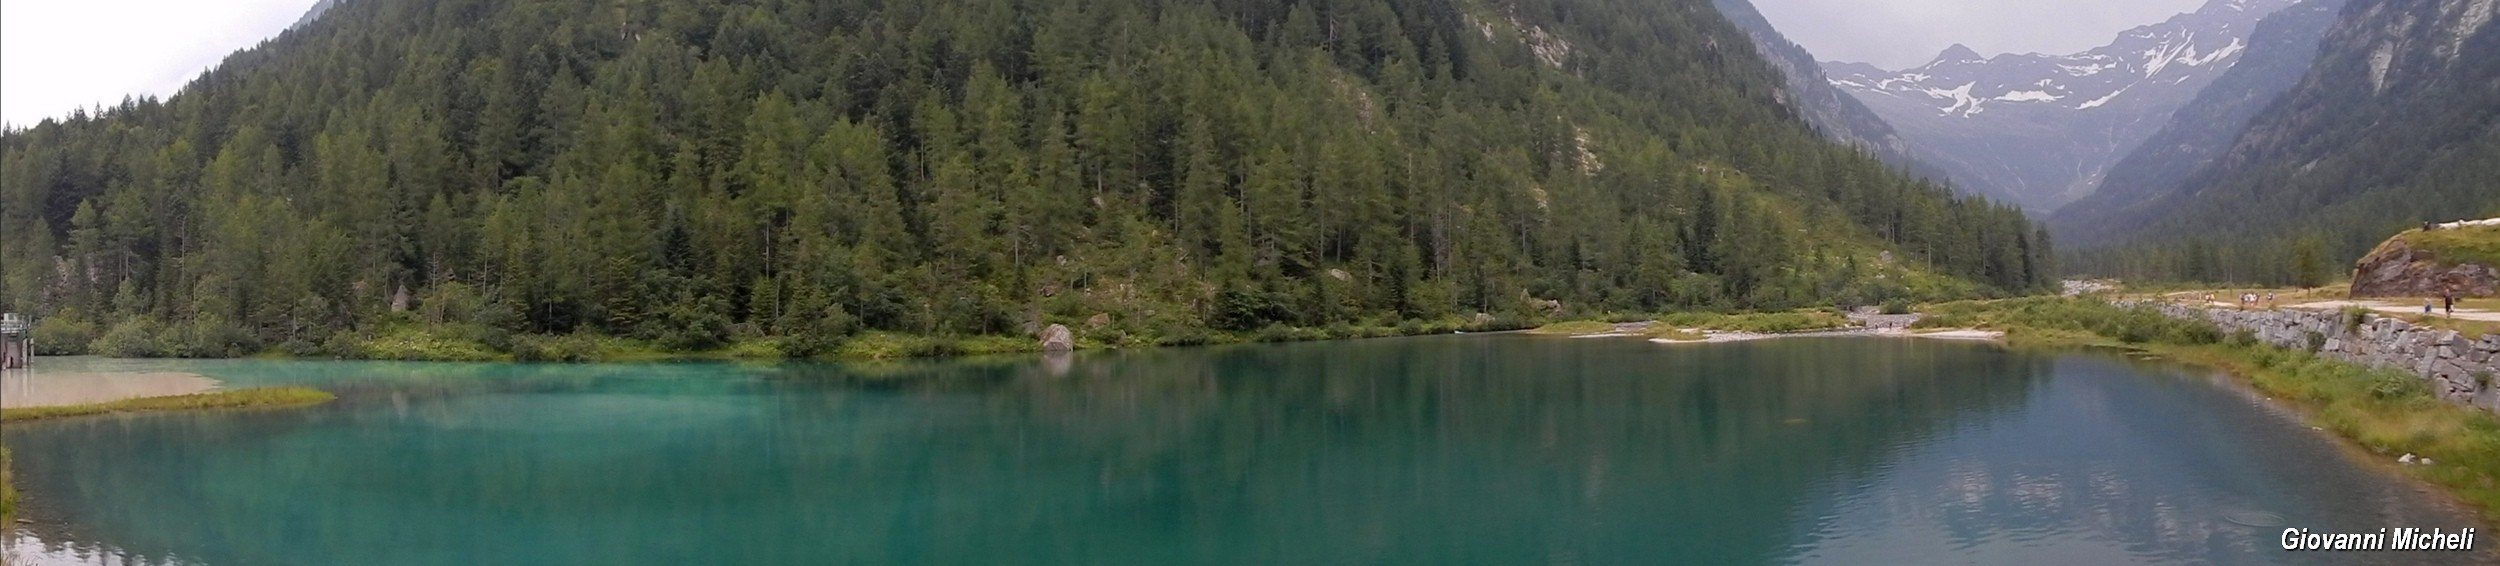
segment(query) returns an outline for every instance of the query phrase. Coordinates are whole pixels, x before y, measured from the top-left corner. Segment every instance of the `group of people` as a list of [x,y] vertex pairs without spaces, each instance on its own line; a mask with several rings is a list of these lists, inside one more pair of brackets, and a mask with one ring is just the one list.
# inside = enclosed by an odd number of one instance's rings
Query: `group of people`
[[[2252,308],[2270,308],[2274,306],[2277,300],[2276,293],[2268,292],[2261,296],[2253,291],[2239,295],[2239,308],[2244,310]],[[2209,303],[2219,302],[2214,293],[2206,293],[2205,300]]]
[[2453,318],[2455,314],[2456,297],[2452,295],[2448,295],[2426,300],[2423,313],[2428,314],[2433,314],[2435,305],[2444,310],[2446,315]]
[[[2254,292],[2245,292],[2238,297],[2240,310],[2277,307],[2277,293],[2269,292],[2261,294]],[[2442,312],[2451,317],[2455,315],[2458,297],[2451,295],[2426,299],[2423,309],[2423,314],[2436,314]],[[2209,304],[2219,304],[2217,293],[2206,292],[2202,298]]]

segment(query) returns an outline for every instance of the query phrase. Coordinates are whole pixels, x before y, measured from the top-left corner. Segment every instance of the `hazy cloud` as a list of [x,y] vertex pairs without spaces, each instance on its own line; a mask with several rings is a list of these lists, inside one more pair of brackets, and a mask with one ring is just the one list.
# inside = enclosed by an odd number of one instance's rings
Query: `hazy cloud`
[[317,0],[0,0],[0,120],[19,127],[66,115],[75,109],[117,104],[126,96],[169,96],[229,54],[276,35],[299,18]]
[[1963,43],[1985,55],[2033,52],[2057,54],[2077,52],[2109,43],[2119,32],[2197,9],[2205,0],[1752,0],[1781,33],[1823,60],[1866,62],[1892,70],[1921,65],[1952,44]]

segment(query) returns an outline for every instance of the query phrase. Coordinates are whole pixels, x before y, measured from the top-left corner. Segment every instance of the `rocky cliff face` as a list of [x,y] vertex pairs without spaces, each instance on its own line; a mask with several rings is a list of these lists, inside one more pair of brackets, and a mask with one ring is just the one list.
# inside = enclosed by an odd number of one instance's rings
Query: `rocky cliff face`
[[1958,187],[2043,212],[2077,199],[2097,187],[2110,165],[2168,122],[2169,117],[2247,53],[2250,34],[2260,19],[2291,4],[2293,0],[2213,0],[2197,11],[2125,32],[2106,46],[2070,55],[2010,54],[1987,57],[1958,44],[1922,67],[1892,72],[1857,63],[1824,63],[1833,84],[1859,99],[1899,131],[1911,147],[1911,156],[1944,169]]
[[2386,243],[2359,261],[2354,272],[2351,294],[2355,297],[2484,297],[2500,295],[2500,268],[2488,265],[2455,262],[2441,257],[2434,251],[2411,245],[2401,236]]
[[1862,148],[1897,169],[1942,180],[1945,173],[1910,157],[1909,147],[1892,126],[1857,99],[1842,92],[1832,84],[1812,54],[1782,36],[1759,11],[1746,0],[1714,0],[1713,4],[1723,15],[1748,35],[1760,55],[1781,73],[1788,87],[1779,100],[1831,140]]

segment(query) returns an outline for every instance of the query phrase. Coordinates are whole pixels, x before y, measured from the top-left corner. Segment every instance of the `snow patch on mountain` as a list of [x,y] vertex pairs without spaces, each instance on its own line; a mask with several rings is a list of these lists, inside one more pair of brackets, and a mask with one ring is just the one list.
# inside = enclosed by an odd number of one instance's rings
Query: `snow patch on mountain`
[[2452,60],[2461,51],[2465,41],[2481,31],[2493,19],[2496,7],[2500,7],[2500,1],[2492,0],[2465,0],[2461,2],[2453,0],[2444,7],[2449,12],[2461,12],[2455,19],[2455,26],[2446,31],[2450,41],[2441,55]]
[[2011,92],[1996,97],[1992,100],[2015,102],[2053,102],[2064,98],[2044,91],[2032,90]]
[[[2258,18],[2289,5],[2292,0],[2216,0],[2198,11],[2123,32],[2110,45],[2071,55],[2012,54],[1984,56],[1959,43],[1949,47],[1923,67],[1889,72],[1862,64],[1826,64],[1830,83],[1860,96],[1881,95],[1928,101],[1934,115],[1967,117],[1984,109],[1987,101],[2046,102],[2070,99],[2088,101],[2067,107],[2074,110],[2087,110],[2111,104],[2125,94],[2148,95],[2145,89],[2132,88],[2143,83],[2179,85],[2197,81],[2192,78],[2218,75],[2247,50],[2246,36]],[[2488,6],[2500,0],[2451,0]],[[2176,94],[2182,101],[2193,92]]]
[[2128,90],[2132,88],[2132,84],[2130,87],[2121,89],[2108,95],[2081,104],[2076,107],[2077,110],[2086,110],[2096,108],[2104,105],[2122,95]]
[[1949,100],[1953,103],[1941,111],[1949,115],[1957,112],[1961,112],[1966,115],[1982,111],[1981,101],[1971,96],[1971,89],[1977,85],[1974,81],[1952,89],[1926,89],[1924,92],[1931,97]]

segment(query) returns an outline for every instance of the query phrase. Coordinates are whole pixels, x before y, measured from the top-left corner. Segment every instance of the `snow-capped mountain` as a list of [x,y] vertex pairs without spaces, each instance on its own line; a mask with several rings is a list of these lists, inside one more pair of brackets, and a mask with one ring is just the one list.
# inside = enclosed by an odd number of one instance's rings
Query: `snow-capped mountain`
[[2265,18],[2251,35],[2249,53],[2187,104],[2173,112],[2170,122],[2113,165],[2097,190],[2059,209],[2049,221],[2061,247],[2104,244],[2137,228],[2138,221],[2157,217],[2193,192],[2189,176],[2219,160],[2236,142],[2241,132],[2275,100],[2298,84],[2320,56],[2320,45],[2329,27],[2335,24],[2347,0],[2304,0]]
[[1912,147],[1913,157],[1943,168],[1959,187],[2040,211],[2048,211],[2092,192],[2113,162],[2130,151],[2167,122],[2171,114],[2238,61],[2258,20],[2292,4],[2294,0],[2213,0],[2198,10],[2123,32],[2109,45],[2070,55],[2007,54],[1990,57],[1956,44],[1922,67],[1892,72],[1861,63],[1823,63],[1831,83],[1861,100],[1892,125]]

